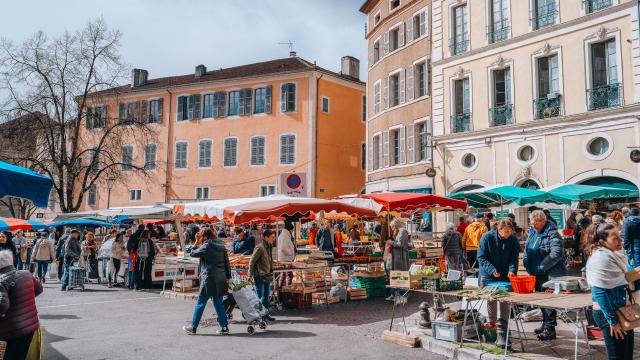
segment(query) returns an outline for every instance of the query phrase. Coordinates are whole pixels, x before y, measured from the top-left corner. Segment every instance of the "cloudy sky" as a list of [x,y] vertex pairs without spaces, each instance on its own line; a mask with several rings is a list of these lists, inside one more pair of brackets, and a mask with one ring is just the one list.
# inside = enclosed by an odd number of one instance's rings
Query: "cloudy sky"
[[[339,70],[341,57],[345,55],[355,56],[366,64],[366,44],[364,38],[365,16],[357,11],[364,0],[99,0],[19,0],[5,4],[5,11],[0,12],[0,35],[18,43],[40,29],[53,36],[81,28],[88,20],[102,16],[110,28],[118,28],[123,34],[121,52],[125,62],[133,67],[146,68],[152,78],[193,72],[195,65],[202,63],[211,69],[274,59],[288,56],[289,47],[278,43],[292,41],[299,56],[331,70]],[[364,66],[361,66],[361,78],[364,78]]]

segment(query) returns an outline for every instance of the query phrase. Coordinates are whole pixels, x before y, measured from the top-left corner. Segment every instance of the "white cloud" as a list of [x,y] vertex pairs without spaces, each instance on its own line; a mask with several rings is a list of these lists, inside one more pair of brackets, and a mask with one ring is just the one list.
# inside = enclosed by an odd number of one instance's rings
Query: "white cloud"
[[0,35],[18,43],[39,29],[54,37],[66,30],[73,31],[80,28],[90,19],[102,16],[110,27],[120,29],[123,33],[121,52],[124,60],[132,66],[148,69],[151,77],[178,75],[192,72],[197,64],[204,64],[210,69],[233,66],[288,56],[288,47],[277,43],[293,40],[298,56],[331,70],[339,70],[341,56],[351,55],[361,59],[361,79],[364,79],[366,61],[366,43],[364,39],[364,16],[358,10],[363,0],[104,0],[100,1],[80,0],[62,0],[52,1],[22,0],[4,4],[5,11],[0,12]]

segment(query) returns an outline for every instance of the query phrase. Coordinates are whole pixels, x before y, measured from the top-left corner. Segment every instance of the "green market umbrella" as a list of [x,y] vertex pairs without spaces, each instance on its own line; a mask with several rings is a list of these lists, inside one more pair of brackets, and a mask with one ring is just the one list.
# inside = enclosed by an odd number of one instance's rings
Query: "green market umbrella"
[[549,199],[564,204],[570,204],[575,201],[598,199],[599,198],[615,198],[630,197],[634,196],[633,190],[609,187],[574,184],[560,184],[548,187],[540,190],[549,195]]
[[497,185],[488,187],[453,193],[447,196],[454,199],[466,200],[469,205],[478,208],[486,208],[499,207],[512,202],[524,206],[530,203],[543,202],[549,200],[549,195],[541,191],[514,186],[506,185]]

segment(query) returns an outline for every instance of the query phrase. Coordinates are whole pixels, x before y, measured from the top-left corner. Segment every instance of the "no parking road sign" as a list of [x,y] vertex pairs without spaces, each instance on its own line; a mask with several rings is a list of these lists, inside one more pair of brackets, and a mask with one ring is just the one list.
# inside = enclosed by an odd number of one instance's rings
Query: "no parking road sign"
[[282,189],[281,194],[294,197],[307,197],[306,180],[306,173],[283,173],[280,177],[280,189]]

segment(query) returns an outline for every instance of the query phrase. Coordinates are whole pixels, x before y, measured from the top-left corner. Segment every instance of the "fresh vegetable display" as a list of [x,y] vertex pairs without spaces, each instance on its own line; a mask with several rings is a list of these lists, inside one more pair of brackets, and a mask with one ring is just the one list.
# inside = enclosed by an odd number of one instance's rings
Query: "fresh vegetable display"
[[487,299],[495,299],[509,296],[511,295],[506,289],[502,288],[488,287],[478,290],[465,290],[458,292],[458,295],[465,296],[472,298]]
[[437,266],[429,265],[431,266],[426,266],[417,271],[416,271],[415,275],[424,276],[431,276],[435,275],[439,273],[439,269]]
[[234,285],[233,290],[233,291],[237,291],[247,286],[253,285],[251,282],[247,281],[242,281]]

